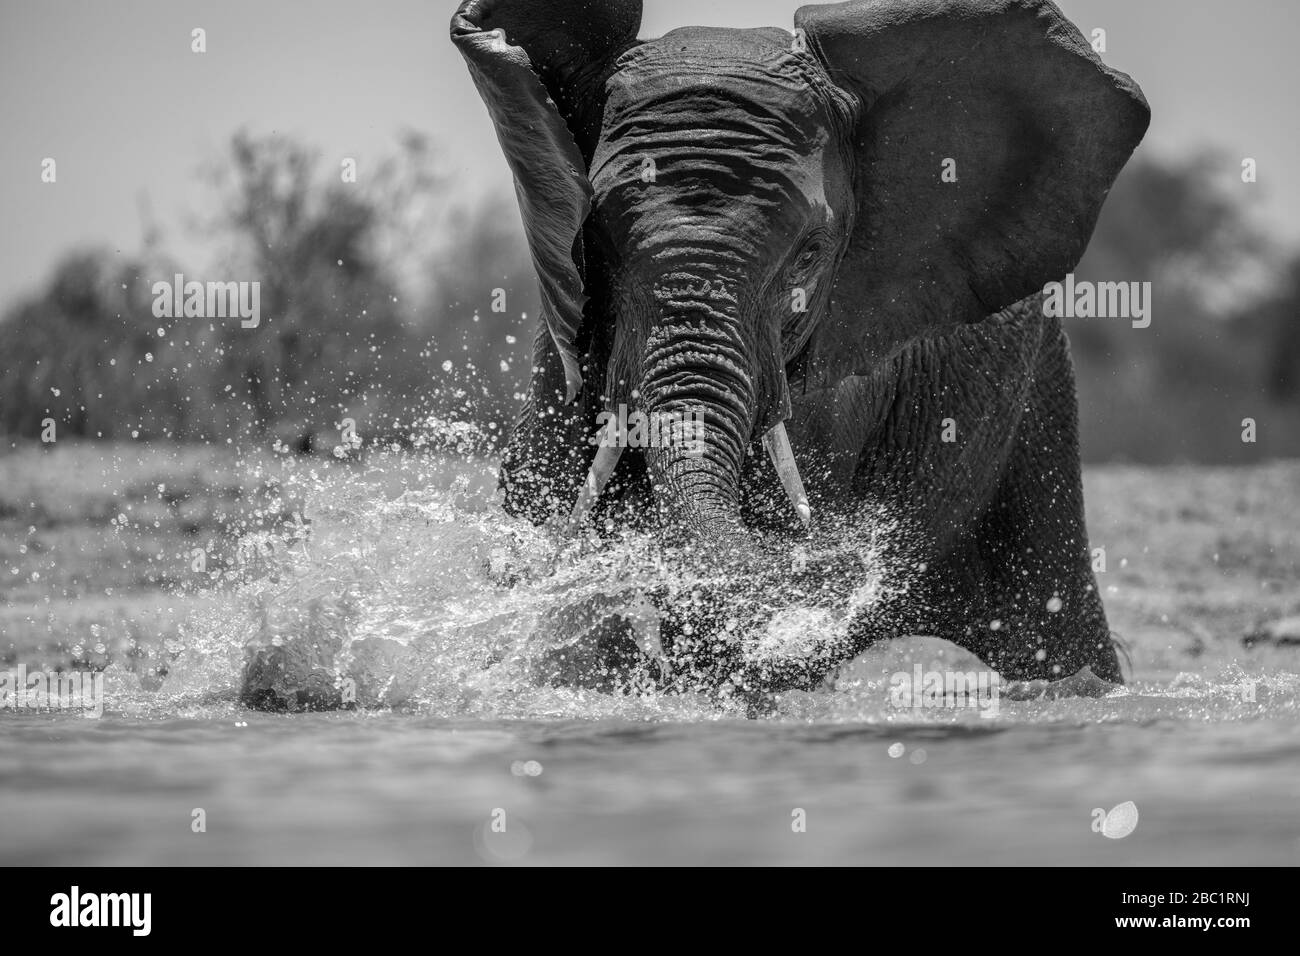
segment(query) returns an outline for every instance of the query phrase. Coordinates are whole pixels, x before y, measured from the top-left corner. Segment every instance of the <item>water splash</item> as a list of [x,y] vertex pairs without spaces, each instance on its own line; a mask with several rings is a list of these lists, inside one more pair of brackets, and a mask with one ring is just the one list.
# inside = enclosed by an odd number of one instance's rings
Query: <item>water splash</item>
[[[240,676],[250,647],[276,661],[260,680],[279,697],[411,710],[436,717],[600,717],[703,719],[743,714],[742,707],[697,694],[663,693],[665,671],[634,673],[608,685],[569,679],[575,656],[587,656],[613,620],[633,639],[643,663],[662,664],[661,612],[665,603],[691,609],[713,590],[733,584],[711,572],[668,563],[651,535],[631,530],[612,538],[571,540],[505,514],[496,487],[496,466],[484,434],[467,425],[430,419],[402,446],[371,448],[364,456],[340,446],[331,459],[298,459],[283,449],[250,465],[248,483],[271,490],[268,500],[229,541],[230,563],[210,575],[214,586],[194,599],[180,633],[146,658],[165,666],[111,666],[114,697],[130,711],[230,702],[238,696]],[[788,602],[788,595],[763,593],[735,611],[756,634],[746,647],[748,655],[790,654],[845,625],[847,613],[881,587],[877,579],[830,607]]]
[[[190,607],[189,617],[158,653],[169,661],[165,681],[143,668],[110,667],[110,695],[126,712],[199,713],[206,707],[235,708],[247,648],[274,649],[284,666],[281,691],[308,690],[322,698],[443,718],[602,718],[700,721],[745,715],[744,705],[697,693],[663,693],[664,676],[641,672],[606,686],[567,679],[574,659],[611,619],[619,621],[648,661],[661,651],[661,617],[650,594],[688,608],[721,582],[706,571],[685,572],[664,563],[652,537],[630,530],[614,539],[570,541],[504,513],[496,487],[496,461],[484,451],[484,436],[471,427],[431,421],[404,447],[383,447],[323,460],[284,456],[255,466],[251,478],[275,490],[264,510],[290,516],[272,527],[249,528],[232,543],[234,561]],[[1167,715],[1229,720],[1296,709],[1300,678],[1286,671],[1252,676],[1225,658],[1218,673],[1200,672],[1164,681],[1139,681],[1098,700],[1004,702],[997,720],[1072,721],[1155,719]],[[843,639],[852,615],[908,585],[890,543],[903,536],[886,515],[873,515],[859,557],[867,573],[853,590],[828,600],[761,592],[722,623],[726,631],[746,633],[745,659],[797,658]],[[831,676],[819,690],[781,694],[772,715],[779,719],[913,723],[982,721],[972,710],[901,709],[890,704],[889,677],[921,660],[950,668],[982,667],[961,649],[935,639],[905,639],[879,644]]]

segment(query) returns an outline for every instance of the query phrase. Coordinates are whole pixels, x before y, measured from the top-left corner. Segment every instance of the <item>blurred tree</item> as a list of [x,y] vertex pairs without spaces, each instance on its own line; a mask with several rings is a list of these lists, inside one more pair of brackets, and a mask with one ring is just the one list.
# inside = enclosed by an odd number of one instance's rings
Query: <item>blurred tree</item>
[[[529,375],[539,304],[536,280],[512,197],[491,196],[474,207],[452,200],[425,141],[407,135],[396,155],[359,169],[355,183],[322,166],[314,153],[281,137],[256,138],[240,133],[208,177],[220,198],[219,213],[202,226],[220,252],[213,269],[185,279],[260,282],[261,324],[248,330],[237,319],[155,318],[151,285],[184,271],[152,245],[134,258],[99,250],[72,252],[59,263],[44,290],[11,308],[0,323],[0,426],[7,434],[39,437],[43,419],[55,418],[61,436],[215,441],[246,436],[262,442],[273,435],[301,448],[338,443],[337,424],[351,417],[361,437],[406,439],[432,415],[444,422],[473,422],[499,437],[513,418]],[[1089,459],[1246,461],[1272,454],[1300,455],[1300,403],[1278,404],[1300,393],[1300,255],[1280,270],[1275,243],[1257,227],[1225,171],[1235,165],[1211,153],[1170,164],[1139,157],[1117,180],[1077,276],[1090,281],[1150,281],[1154,296],[1151,327],[1136,330],[1124,319],[1067,319],[1078,371],[1085,456]],[[1247,415],[1261,420],[1259,445],[1242,446],[1239,422]]]
[[344,417],[354,417],[363,435],[374,436],[381,428],[382,396],[396,373],[392,363],[412,336],[402,320],[396,279],[378,253],[376,239],[384,215],[406,190],[431,186],[433,179],[422,169],[413,180],[399,180],[396,166],[384,166],[363,187],[340,181],[322,187],[315,173],[317,159],[305,149],[279,137],[258,140],[241,133],[233,139],[231,188],[213,230],[230,248],[221,265],[223,279],[260,282],[261,324],[249,329],[229,321],[218,328],[213,378],[225,400],[241,403],[256,430],[272,428],[298,445],[309,446],[315,434],[334,429]]
[[1264,315],[1268,328],[1260,331],[1266,336],[1267,348],[1266,357],[1270,394],[1280,402],[1300,398],[1300,256],[1296,256],[1289,264],[1281,287],[1265,309]]
[[[1140,155],[1122,172],[1108,198],[1088,250],[1075,272],[1079,280],[1151,282],[1152,314],[1149,328],[1135,328],[1123,319],[1067,319],[1079,383],[1084,454],[1090,461],[1123,458],[1147,462],[1178,460],[1248,461],[1266,454],[1300,454],[1300,428],[1273,404],[1266,384],[1271,374],[1263,353],[1274,334],[1267,317],[1269,296],[1276,296],[1279,253],[1276,240],[1258,225],[1245,198],[1256,194],[1238,181],[1239,164],[1217,153],[1203,152],[1169,164]],[[1242,417],[1271,420],[1258,445],[1243,445],[1240,439]]]
[[540,297],[535,274],[514,201],[491,196],[474,209],[457,211],[450,219],[450,243],[435,255],[431,268],[434,292],[430,315],[430,330],[436,350],[438,376],[450,386],[438,394],[439,410],[495,426],[498,436],[516,413],[531,374],[532,342],[540,307]]
[[[104,251],[78,251],[67,256],[57,265],[48,287],[39,297],[17,304],[0,326],[0,425],[7,433],[31,437],[40,436],[45,418],[55,419],[58,436],[120,438],[139,430],[144,401],[165,403],[165,383],[154,360],[162,345],[157,337],[145,275],[169,274],[170,265],[160,261],[155,267]],[[158,430],[177,424],[174,416]]]

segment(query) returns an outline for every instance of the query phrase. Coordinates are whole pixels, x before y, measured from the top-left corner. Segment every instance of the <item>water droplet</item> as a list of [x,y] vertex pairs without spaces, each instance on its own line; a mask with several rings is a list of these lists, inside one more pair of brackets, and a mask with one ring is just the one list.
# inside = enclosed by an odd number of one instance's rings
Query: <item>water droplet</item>
[[1127,801],[1114,807],[1106,816],[1102,830],[1103,835],[1112,839],[1121,839],[1131,834],[1136,828],[1139,817],[1138,809],[1133,801]]

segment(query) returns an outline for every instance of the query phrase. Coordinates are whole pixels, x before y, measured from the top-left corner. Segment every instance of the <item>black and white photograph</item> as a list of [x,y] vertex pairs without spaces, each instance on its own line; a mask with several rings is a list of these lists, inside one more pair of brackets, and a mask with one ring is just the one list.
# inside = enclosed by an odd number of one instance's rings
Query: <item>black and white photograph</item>
[[170,908],[110,875],[158,868],[593,867],[1117,868],[1057,916],[1119,937],[1149,927],[1236,934],[1251,927],[1249,872],[1300,863],[1300,6],[1281,0],[711,0],[0,0],[0,864],[53,870],[23,923],[147,936]]

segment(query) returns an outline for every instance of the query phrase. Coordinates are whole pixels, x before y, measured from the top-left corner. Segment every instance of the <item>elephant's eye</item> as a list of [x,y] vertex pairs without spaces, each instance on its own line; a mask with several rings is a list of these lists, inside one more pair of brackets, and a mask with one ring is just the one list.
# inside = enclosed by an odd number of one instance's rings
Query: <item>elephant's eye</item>
[[806,243],[794,262],[791,270],[797,275],[804,275],[818,263],[822,249],[822,243],[815,239]]

